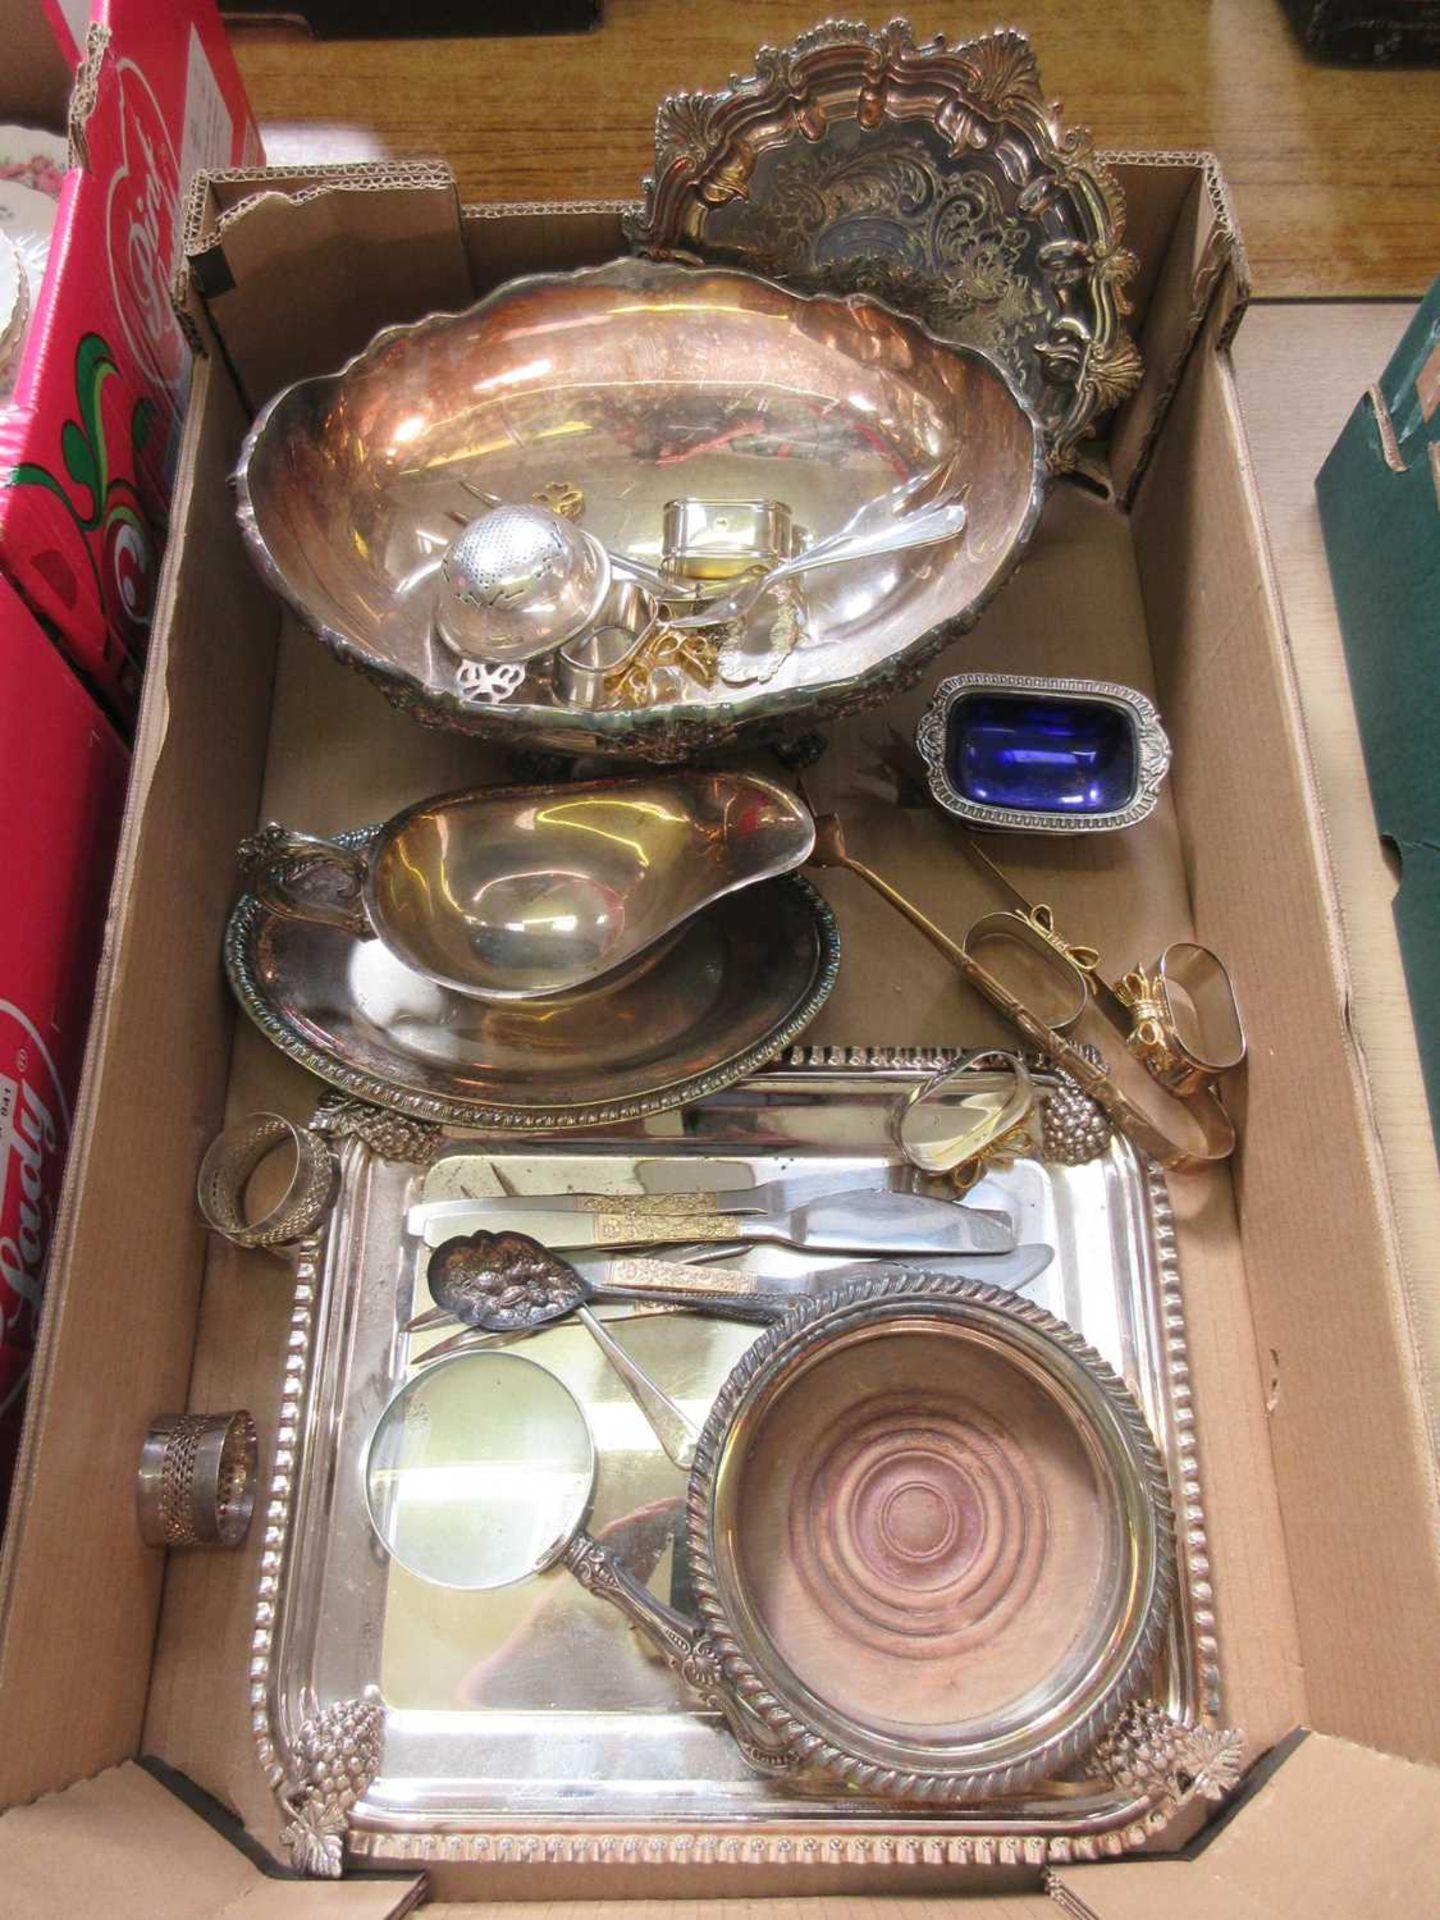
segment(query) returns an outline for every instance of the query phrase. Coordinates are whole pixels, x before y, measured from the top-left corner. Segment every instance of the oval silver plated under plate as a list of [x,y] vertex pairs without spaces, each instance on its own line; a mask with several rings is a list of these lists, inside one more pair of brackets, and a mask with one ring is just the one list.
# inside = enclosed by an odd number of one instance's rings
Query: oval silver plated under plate
[[[548,1131],[639,1117],[702,1098],[749,1075],[795,1039],[823,1006],[839,970],[839,936],[833,916],[814,888],[796,875],[718,901],[628,968],[573,992],[531,1002],[486,1003],[453,992],[402,965],[377,941],[331,926],[281,919],[249,894],[241,895],[227,927],[224,952],[228,977],[242,1008],[276,1046],[324,1080],[354,1096],[424,1119],[459,1126]],[[336,836],[341,844],[363,848],[374,829]]]

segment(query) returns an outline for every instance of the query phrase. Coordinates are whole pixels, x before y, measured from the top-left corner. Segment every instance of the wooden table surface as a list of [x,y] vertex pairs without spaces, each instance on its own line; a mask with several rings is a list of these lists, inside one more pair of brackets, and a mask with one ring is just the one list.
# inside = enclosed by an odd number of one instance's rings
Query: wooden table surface
[[[1259,294],[1266,296],[1419,294],[1440,268],[1440,73],[1323,68],[1305,59],[1277,0],[1032,0],[1010,18],[1030,34],[1048,91],[1071,122],[1090,125],[1104,148],[1214,149],[1233,188]],[[635,196],[652,151],[653,107],[666,92],[721,86],[732,71],[748,72],[756,46],[785,42],[828,13],[822,0],[605,0],[604,26],[588,36],[430,41],[316,43],[285,31],[237,26],[233,38],[271,160],[446,157],[468,201]],[[1005,22],[1004,12],[925,4],[908,10],[918,32],[968,37]]]

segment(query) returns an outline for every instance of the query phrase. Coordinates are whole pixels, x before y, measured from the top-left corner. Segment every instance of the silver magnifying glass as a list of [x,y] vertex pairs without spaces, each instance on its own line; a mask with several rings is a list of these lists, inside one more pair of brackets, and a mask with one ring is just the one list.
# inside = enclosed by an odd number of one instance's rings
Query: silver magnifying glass
[[596,1453],[586,1417],[570,1391],[549,1370],[513,1353],[471,1352],[434,1364],[408,1380],[384,1408],[372,1436],[365,1465],[365,1492],[371,1525],[393,1559],[417,1576],[444,1587],[476,1591],[509,1586],[553,1565],[582,1530],[596,1483]]

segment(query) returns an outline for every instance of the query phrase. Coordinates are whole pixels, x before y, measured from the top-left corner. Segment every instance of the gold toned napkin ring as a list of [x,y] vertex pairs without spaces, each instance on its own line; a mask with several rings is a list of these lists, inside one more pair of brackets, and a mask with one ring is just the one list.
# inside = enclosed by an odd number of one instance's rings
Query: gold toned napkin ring
[[1178,1101],[1162,1121],[1147,1114],[1126,1095],[1106,1068],[1044,1020],[961,947],[945,943],[966,979],[988,998],[1035,1047],[1078,1084],[1134,1143],[1168,1170],[1193,1171],[1228,1157],[1234,1151],[1235,1130],[1213,1086],[1186,1100]]
[[[900,1099],[893,1121],[894,1138],[911,1165],[924,1174],[945,1174],[963,1192],[982,1178],[989,1167],[1029,1148],[1029,1122],[1037,1094],[1027,1066],[1018,1055],[998,1049],[968,1051]],[[975,1076],[987,1067],[1002,1076],[999,1085],[982,1084]]]
[[245,1539],[253,1514],[258,1466],[258,1437],[253,1417],[243,1410],[218,1415],[186,1414],[161,1416],[152,1422],[142,1448],[136,1495],[140,1532],[147,1545],[162,1547],[208,1546],[234,1548]]
[[[1081,983],[1125,1041],[1126,1049],[1170,1095],[1193,1106],[1205,1144],[1200,1159],[1223,1158],[1234,1146],[1234,1131],[1218,1094],[1217,1079],[1243,1063],[1248,1045],[1229,973],[1213,950],[1194,942],[1173,942],[1148,966],[1136,966],[1112,983],[1101,972],[1097,950],[1068,943],[1056,930],[1052,910],[1044,904],[1033,906],[967,832],[963,841],[973,861],[999,883],[1015,904],[1009,911],[985,916],[966,936],[965,947],[973,952],[977,929],[988,928],[993,940],[1004,928],[1010,938],[1034,951],[1037,942],[1046,945],[1077,983]],[[1065,1031],[1069,1022],[1050,1021],[1056,1031]]]
[[1042,902],[1032,907],[1007,909],[981,915],[967,930],[963,943],[966,952],[982,966],[980,955],[988,944],[1010,942],[1022,949],[1038,964],[1032,971],[1032,983],[1059,989],[1055,1008],[1046,1010],[1046,1024],[1058,1033],[1068,1033],[1082,1016],[1091,999],[1099,956],[1094,949],[1070,944],[1056,931],[1051,909]]
[[1107,990],[1129,1019],[1126,1047],[1157,1079],[1179,1097],[1190,1099],[1211,1087],[1218,1076],[1242,1064],[1246,1050],[1244,1031],[1227,971],[1212,950],[1189,941],[1170,944],[1148,968],[1133,968]]
[[[1197,1170],[1230,1156],[1236,1142],[1234,1127],[1211,1082],[1187,1098],[1174,1100],[1163,1121],[1151,1118],[1125,1094],[1108,1071],[975,957],[976,929],[985,926],[991,938],[1008,936],[1041,962],[1049,979],[1059,978],[1061,969],[1093,982],[1100,1004],[1113,1019],[1109,1002],[1114,999],[1129,1030],[1128,1012],[1095,971],[1087,972],[1076,959],[1077,950],[1053,935],[1041,940],[1034,910],[978,849],[971,849],[1019,902],[1024,913],[991,914],[972,927],[964,945],[957,943],[884,878],[847,852],[842,825],[835,814],[817,814],[814,865],[851,871],[902,915],[1055,1066],[1071,1077],[1140,1148],[1169,1170]],[[1017,937],[1008,923],[1028,928],[1028,935]],[[1067,1010],[1074,993],[1067,991],[1063,1001]]]

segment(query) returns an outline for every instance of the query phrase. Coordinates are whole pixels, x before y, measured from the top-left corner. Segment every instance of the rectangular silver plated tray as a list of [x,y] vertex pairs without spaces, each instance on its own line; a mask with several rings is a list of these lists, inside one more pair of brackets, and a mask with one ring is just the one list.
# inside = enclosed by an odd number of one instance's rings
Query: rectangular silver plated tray
[[[1150,1693],[1175,1726],[1169,1766],[1147,1776],[1143,1751],[1118,1771],[1031,1786],[1017,1798],[931,1811],[836,1790],[818,1795],[751,1772],[720,1716],[697,1710],[682,1685],[617,1613],[559,1566],[507,1589],[473,1594],[427,1585],[388,1560],[367,1522],[362,1466],[375,1419],[433,1335],[406,1335],[405,1321],[426,1305],[423,1246],[404,1226],[410,1204],[447,1195],[450,1155],[470,1153],[504,1173],[493,1192],[635,1191],[632,1160],[664,1155],[745,1161],[759,1180],[841,1164],[862,1183],[899,1159],[890,1134],[896,1100],[947,1059],[942,1052],[794,1049],[781,1065],[680,1112],[550,1142],[448,1134],[341,1101],[320,1121],[340,1137],[341,1187],[327,1228],[301,1246],[276,1467],[269,1503],[252,1666],[252,1708],[261,1764],[292,1818],[329,1730],[360,1789],[340,1838],[349,1856],[369,1860],[958,1864],[1105,1857],[1145,1843],[1194,1791],[1211,1792],[1205,1767],[1228,1737],[1218,1726],[1220,1688],[1172,1223],[1162,1175],[1121,1139],[1080,1167],[1025,1157],[988,1174],[975,1199],[1010,1210],[1024,1239],[1050,1242],[1057,1257],[1025,1295],[1072,1325],[1133,1387],[1170,1468],[1181,1576],[1167,1645]],[[652,1591],[683,1606],[689,1595],[675,1545],[685,1483],[583,1329],[565,1322],[526,1341],[522,1350],[560,1374],[588,1412],[601,1462],[590,1528],[648,1574]],[[686,1313],[629,1320],[624,1342],[697,1421],[756,1329]],[[343,1702],[383,1702],[383,1748],[377,1771],[346,1753]]]

